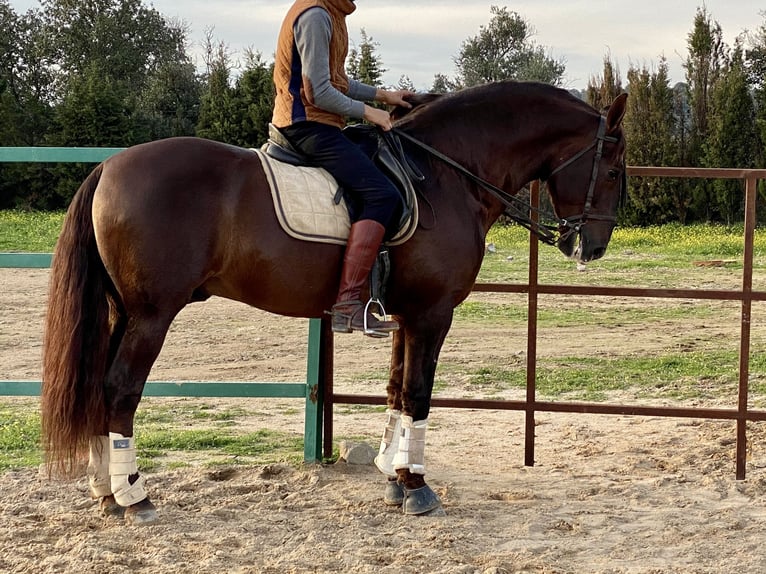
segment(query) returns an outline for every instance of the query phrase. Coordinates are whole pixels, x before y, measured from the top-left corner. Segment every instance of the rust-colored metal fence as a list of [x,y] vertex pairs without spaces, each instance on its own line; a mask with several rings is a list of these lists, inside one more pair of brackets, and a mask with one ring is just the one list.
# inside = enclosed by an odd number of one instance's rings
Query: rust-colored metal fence
[[[741,288],[736,290],[635,288],[600,286],[551,285],[538,283],[538,242],[535,237],[530,237],[529,276],[527,284],[476,284],[473,291],[528,294],[527,336],[526,397],[523,401],[439,398],[433,398],[433,407],[442,407],[525,411],[525,466],[534,465],[535,443],[535,412],[568,412],[588,414],[615,414],[645,416],[680,417],[731,420],[736,421],[736,479],[744,479],[746,470],[746,437],[747,421],[766,421],[766,411],[749,408],[749,390],[748,386],[750,347],[751,311],[753,301],[766,301],[766,291],[753,291],[753,242],[756,223],[757,180],[766,179],[766,170],[628,167],[628,176],[686,178],[737,179],[745,182],[744,256]],[[685,407],[664,407],[580,402],[538,401],[536,395],[537,341],[537,313],[539,295],[559,295],[702,299],[741,302],[738,388],[737,407],[728,409]],[[333,392],[333,339],[327,320],[323,320],[320,350],[320,368],[324,385],[324,433],[323,448],[325,457],[331,456],[333,435],[333,404],[386,404],[385,396],[339,394]],[[539,183],[532,185],[531,200],[536,203],[539,199]]]

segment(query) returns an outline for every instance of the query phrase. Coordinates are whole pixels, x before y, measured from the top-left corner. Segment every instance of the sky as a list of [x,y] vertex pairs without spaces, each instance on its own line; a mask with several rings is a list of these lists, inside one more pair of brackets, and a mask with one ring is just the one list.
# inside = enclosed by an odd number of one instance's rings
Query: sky
[[[377,53],[387,71],[382,79],[386,85],[396,85],[402,76],[408,76],[418,90],[428,90],[436,73],[455,76],[454,60],[464,41],[478,34],[491,20],[490,5],[502,6],[521,15],[536,30],[532,40],[547,49],[549,56],[566,64],[564,86],[584,90],[590,78],[602,76],[604,57],[608,54],[619,68],[624,86],[630,66],[655,70],[662,55],[667,59],[671,84],[684,80],[683,64],[687,51],[686,43],[698,7],[704,5],[702,0],[534,0],[505,3],[495,0],[451,0],[444,2],[417,0],[357,0],[358,9],[347,19],[352,45],[360,42],[362,28],[377,45]],[[279,26],[291,1],[267,0],[143,0],[164,15],[187,26],[190,51],[201,68],[202,43],[207,30],[212,30],[213,38],[226,44],[235,59],[248,48],[261,52],[267,62],[272,60]],[[758,0],[703,0],[708,12],[722,27],[725,42],[730,46],[744,30],[755,31],[766,23],[766,3],[758,7]],[[11,0],[10,4],[18,14],[41,6],[39,1]]]

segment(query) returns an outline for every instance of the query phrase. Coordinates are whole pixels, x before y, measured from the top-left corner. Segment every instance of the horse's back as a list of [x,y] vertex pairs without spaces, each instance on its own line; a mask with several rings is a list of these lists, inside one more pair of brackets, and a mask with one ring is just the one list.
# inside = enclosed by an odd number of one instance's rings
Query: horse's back
[[93,213],[95,234],[100,255],[110,275],[119,288],[121,283],[139,286],[139,297],[156,296],[164,290],[169,297],[187,296],[206,277],[214,274],[224,266],[230,246],[235,244],[245,204],[249,209],[260,203],[253,200],[265,181],[259,161],[253,152],[225,144],[197,138],[171,138],[132,147],[106,161],[94,198]]
[[275,213],[268,182],[257,154],[250,150],[199,138],[170,138],[133,147],[106,160],[94,200],[93,216],[99,253],[110,276],[128,307],[163,308],[175,313],[188,302],[216,295],[240,301],[276,313],[301,316],[318,316],[331,302],[337,278],[340,250],[338,246],[302,242],[291,238],[281,230]]

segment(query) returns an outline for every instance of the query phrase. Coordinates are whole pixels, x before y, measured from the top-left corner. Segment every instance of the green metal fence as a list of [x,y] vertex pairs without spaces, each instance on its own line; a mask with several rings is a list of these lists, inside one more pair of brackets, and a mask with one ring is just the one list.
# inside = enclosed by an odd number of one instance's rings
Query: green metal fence
[[[148,381],[143,396],[271,398],[288,398],[305,399],[304,443],[304,461],[309,462],[319,461],[322,457],[323,403],[322,380],[322,371],[320,367],[320,351],[322,339],[321,319],[309,319],[308,331],[307,373],[305,382],[213,382],[205,381],[183,382]],[[122,150],[122,148],[68,148],[0,147],[0,162],[56,162],[97,163]],[[0,268],[14,268],[41,269],[50,267],[52,255],[48,253],[0,253]],[[39,396],[41,387],[41,381],[22,381],[0,380],[0,395],[11,396]]]

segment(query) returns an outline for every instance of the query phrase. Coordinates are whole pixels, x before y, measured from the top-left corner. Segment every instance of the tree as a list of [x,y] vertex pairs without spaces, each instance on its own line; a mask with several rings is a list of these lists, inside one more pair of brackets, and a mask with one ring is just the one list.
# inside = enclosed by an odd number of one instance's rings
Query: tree
[[375,87],[382,87],[382,76],[387,71],[383,66],[382,60],[376,52],[379,45],[372,37],[368,37],[365,29],[361,29],[361,41],[358,48],[352,48],[347,59],[346,70],[349,77]]
[[414,84],[410,78],[406,75],[401,75],[397,84],[395,87],[396,90],[403,90],[416,91]]
[[[714,85],[711,97],[711,109],[708,138],[705,143],[705,162],[710,167],[755,168],[755,159],[758,153],[758,140],[756,126],[755,106],[749,90],[747,74],[744,63],[744,50],[739,42],[735,46],[729,60],[723,69],[719,81]],[[738,181],[724,180],[714,180],[712,199],[715,214],[728,223],[741,219],[744,215],[743,204],[744,197],[742,183]]]
[[[675,141],[676,125],[674,92],[669,85],[667,61],[662,57],[656,72],[651,72],[645,67],[639,69],[632,66],[628,71],[628,90],[630,94],[627,104],[626,116],[623,123],[628,143],[625,159],[629,165],[650,166],[678,166],[677,146]],[[673,220],[684,221],[689,202],[687,190],[675,180],[664,178],[630,178],[629,183],[630,202],[621,213],[623,222],[633,224],[658,224]]]
[[603,109],[608,108],[617,96],[623,92],[621,79],[619,69],[613,63],[608,53],[603,59],[604,69],[603,76],[600,78],[592,77],[589,81],[586,90],[586,101],[591,105],[597,109]]
[[270,66],[263,61],[260,53],[249,50],[246,54],[245,69],[237,80],[234,91],[234,108],[235,124],[238,128],[234,138],[231,143],[245,147],[259,147],[268,139],[268,124],[271,120],[275,94],[275,89],[273,79],[273,62]]
[[435,74],[433,84],[430,90],[433,93],[443,94],[452,92],[461,88],[461,85],[444,74]]
[[[764,20],[757,31],[750,35],[751,48],[745,52],[745,61],[749,84],[753,92],[755,104],[756,123],[760,144],[758,148],[758,166],[766,166],[766,150],[764,146],[766,142],[766,12],[763,12]],[[766,186],[765,182],[761,182],[762,186]]]
[[231,70],[233,66],[230,53],[225,43],[221,42],[214,44],[211,31],[207,31],[206,40],[206,53],[205,60],[207,68],[206,81],[206,86],[202,94],[199,118],[196,131],[198,136],[228,143],[233,136],[232,120],[233,100],[233,91],[230,85]]
[[492,19],[488,25],[480,28],[479,34],[463,42],[460,52],[455,61],[458,73],[455,83],[465,87],[508,79],[540,81],[556,85],[561,84],[565,68],[564,62],[548,56],[544,47],[535,44],[531,39],[534,34],[534,30],[527,21],[515,12],[510,12],[504,7],[491,6]]
[[[194,66],[185,51],[186,32],[183,26],[169,22],[155,8],[143,6],[142,0],[90,0],[86,2],[71,0],[43,0],[43,18],[46,36],[55,40],[48,49],[48,57],[57,70],[53,84],[55,101],[65,102],[73,91],[82,90],[81,82],[86,76],[91,84],[101,82],[103,87],[112,90],[112,96],[120,98],[120,105],[106,107],[101,114],[109,110],[118,111],[122,118],[100,119],[90,126],[82,125],[82,132],[91,133],[100,126],[121,123],[126,116],[131,124],[121,141],[114,145],[130,145],[158,137],[187,134],[196,121],[196,104],[189,100],[198,96]],[[95,120],[94,116],[84,112],[79,121]],[[74,145],[64,140],[60,145]]]
[[[704,6],[697,9],[692,32],[687,37],[688,55],[685,64],[691,122],[689,135],[687,160],[691,166],[702,166],[704,162],[704,143],[708,136],[709,114],[713,89],[719,77],[721,68],[726,56],[726,47],[722,39],[722,30],[720,25],[714,21]],[[711,216],[711,186],[705,180],[699,180],[694,186],[694,206],[697,216],[709,220]]]
[[146,86],[139,95],[136,112],[136,118],[143,139],[152,140],[175,136],[194,136],[199,115],[202,84],[192,63],[187,61],[164,63],[147,80]]
[[[0,39],[0,146],[30,146],[44,144],[51,124],[52,110],[50,93],[51,77],[47,61],[42,54],[44,36],[39,12],[31,10],[23,15],[17,15],[6,0],[0,0],[0,29],[5,30]],[[49,196],[53,186],[50,170],[43,164],[0,164],[0,208],[23,207],[37,207],[37,198]]]
[[141,0],[90,0],[86,2],[75,0],[42,0],[48,36],[57,40],[52,47],[53,58],[61,70],[64,84],[72,77],[82,74],[93,62],[99,62],[104,72],[136,89],[142,89],[147,78],[166,63],[188,59],[184,51],[185,31],[179,26],[170,25],[156,9],[144,6]]

